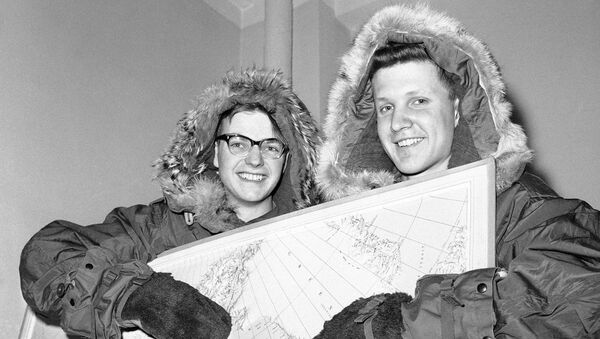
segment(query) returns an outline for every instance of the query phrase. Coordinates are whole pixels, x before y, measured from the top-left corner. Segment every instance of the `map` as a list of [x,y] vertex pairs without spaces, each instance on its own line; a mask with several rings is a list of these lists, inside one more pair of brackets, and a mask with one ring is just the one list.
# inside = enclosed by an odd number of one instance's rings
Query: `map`
[[[493,265],[493,241],[494,207],[493,162],[482,161],[446,173],[414,182],[397,184],[292,213],[183,246],[166,253],[149,264],[157,271],[171,272],[176,279],[185,281],[226,309],[232,317],[232,330],[230,338],[311,338],[320,332],[324,323],[356,299],[379,293],[400,291],[413,295],[416,281],[423,275],[437,273],[458,273],[471,269]],[[140,331],[123,333],[125,339],[150,338]]]
[[[466,263],[463,249],[466,230],[466,187],[461,187],[433,196],[423,197],[403,205],[385,204],[383,208],[325,221],[253,242],[204,261],[200,266],[207,267],[196,286],[200,292],[223,306],[231,314],[235,332],[234,338],[308,338],[317,334],[325,321],[357,298],[383,292],[404,291],[412,293],[416,279],[428,273],[465,271]],[[448,224],[423,210],[424,206],[436,206],[451,213],[452,224]],[[437,242],[427,241],[435,233]]]

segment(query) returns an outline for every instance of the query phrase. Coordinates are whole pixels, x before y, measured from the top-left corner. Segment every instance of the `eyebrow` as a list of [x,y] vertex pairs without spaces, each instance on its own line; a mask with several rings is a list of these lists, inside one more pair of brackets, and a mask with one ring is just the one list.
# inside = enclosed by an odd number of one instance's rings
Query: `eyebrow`
[[[420,95],[424,95],[420,93],[424,92],[421,90],[412,90],[405,93],[402,93],[403,96]],[[378,99],[389,99],[387,96],[383,95],[381,96],[373,96],[373,98]]]
[[[427,90],[415,89],[417,90],[412,90],[408,92],[401,94],[404,96],[424,95],[428,95],[429,94]],[[388,100],[390,99],[386,96],[374,96],[374,99],[377,100]]]

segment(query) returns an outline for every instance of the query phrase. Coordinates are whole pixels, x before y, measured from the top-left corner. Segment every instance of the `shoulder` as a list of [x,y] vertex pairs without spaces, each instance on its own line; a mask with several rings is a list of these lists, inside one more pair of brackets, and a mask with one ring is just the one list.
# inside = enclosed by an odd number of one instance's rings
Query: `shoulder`
[[160,224],[169,212],[169,209],[165,198],[161,197],[147,204],[138,204],[126,207],[118,207],[112,210],[105,218],[104,223],[110,223],[114,222],[125,223],[134,225],[139,224]]
[[539,177],[529,172],[524,172],[515,183],[498,197],[500,200],[507,199],[516,199],[517,197],[531,199],[553,199],[561,197]]
[[497,218],[509,218],[514,223],[525,224],[533,227],[557,217],[567,214],[576,213],[597,212],[584,201],[577,199],[565,199],[559,195],[540,178],[530,173],[526,172],[508,189],[497,197],[496,206],[496,210]]
[[525,248],[535,243],[551,243],[565,239],[592,238],[598,238],[599,213],[584,201],[577,199],[566,199],[560,196],[553,190],[540,178],[530,173],[524,173],[511,187],[497,197],[496,206],[496,233],[497,255],[499,261],[511,260],[505,256],[511,257],[519,253]]
[[507,217],[509,216],[514,220],[516,213],[519,213],[519,220],[526,215],[538,210],[548,204],[557,205],[564,205],[567,201],[560,196],[539,177],[529,172],[525,172],[506,190],[497,196],[496,201],[496,213],[499,218],[503,216]]
[[497,216],[507,212],[512,215],[519,210],[523,217],[533,214],[543,214],[551,217],[573,212],[588,210],[597,212],[586,202],[579,199],[566,199],[558,194],[539,177],[526,171],[509,189],[498,195],[496,204],[497,210]]

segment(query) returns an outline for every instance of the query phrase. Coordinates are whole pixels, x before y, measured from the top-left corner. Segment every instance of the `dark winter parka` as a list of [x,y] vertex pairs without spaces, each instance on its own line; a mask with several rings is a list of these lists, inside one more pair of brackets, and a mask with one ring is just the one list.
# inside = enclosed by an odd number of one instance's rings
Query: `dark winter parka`
[[494,158],[496,166],[496,267],[452,275],[435,275],[424,277],[418,284],[414,302],[401,305],[405,338],[600,338],[600,214],[583,201],[561,198],[538,178],[524,171],[525,166],[532,158],[532,152],[526,145],[526,137],[521,128],[510,121],[511,106],[505,97],[505,87],[496,63],[485,45],[471,35],[456,21],[425,6],[390,6],[378,12],[361,29],[349,50],[343,57],[338,77],[331,90],[324,131],[326,138],[319,155],[317,182],[326,199],[330,200],[400,181],[402,177],[385,153],[378,140],[371,88],[367,73],[370,58],[375,50],[389,42],[422,44],[433,61],[443,69],[458,76],[465,91],[460,103],[460,120],[455,130],[449,167],[454,167],[484,158]]
[[237,104],[258,103],[271,112],[289,146],[289,157],[285,171],[273,197],[277,208],[259,219],[280,215],[314,203],[314,183],[312,172],[316,159],[315,147],[321,142],[315,125],[305,106],[292,91],[279,72],[251,69],[241,72],[229,72],[221,83],[208,88],[197,98],[197,106],[179,121],[170,145],[154,166],[158,169],[157,179],[163,189],[164,197],[148,205],[140,205],[112,210],[102,223],[85,227],[66,221],[54,221],[36,233],[23,249],[20,267],[22,293],[29,306],[39,314],[51,318],[60,317],[61,326],[67,333],[96,338],[121,338],[119,327],[132,326],[119,318],[126,299],[134,289],[148,279],[153,270],[146,264],[163,251],[243,225],[227,202],[223,186],[212,163],[214,152],[214,138],[220,114]]

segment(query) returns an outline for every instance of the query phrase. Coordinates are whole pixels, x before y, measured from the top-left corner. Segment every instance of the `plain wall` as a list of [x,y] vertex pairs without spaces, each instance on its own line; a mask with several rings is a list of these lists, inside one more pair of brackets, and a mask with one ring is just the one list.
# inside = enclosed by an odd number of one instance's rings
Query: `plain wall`
[[[2,233],[0,291],[0,328],[4,337],[16,338],[26,304],[19,293],[18,264],[20,252],[26,241],[45,224],[58,218],[84,224],[100,222],[113,207],[148,202],[160,196],[157,185],[151,182],[153,171],[151,164],[163,151],[177,120],[192,107],[194,96],[228,70],[262,62],[262,22],[241,30],[201,1],[138,0],[125,2],[81,1],[0,1],[0,156],[0,209]],[[581,197],[600,208],[600,159],[597,109],[592,106],[600,96],[600,70],[595,64],[600,58],[600,2],[592,0],[566,1],[530,0],[526,2],[482,0],[436,0],[431,5],[458,18],[477,36],[487,42],[500,64],[518,115],[530,137],[530,144],[537,152],[535,167],[558,192],[568,197]],[[335,77],[340,56],[349,47],[354,30],[339,22],[362,22],[389,0],[366,2],[364,7],[336,18],[334,11],[319,0],[309,0],[294,9],[294,88],[318,121],[322,120],[329,88]]]
[[161,196],[158,185],[151,182],[154,172],[150,165],[164,150],[177,121],[186,111],[193,108],[195,95],[239,63],[240,30],[201,1],[138,0],[134,1],[54,1],[3,1],[0,13],[0,182],[1,191],[0,204],[2,244],[0,248],[0,332],[4,338],[16,338],[25,306],[20,290],[18,276],[19,255],[27,239],[43,226],[56,218],[84,224],[100,222],[113,207],[149,202]]

